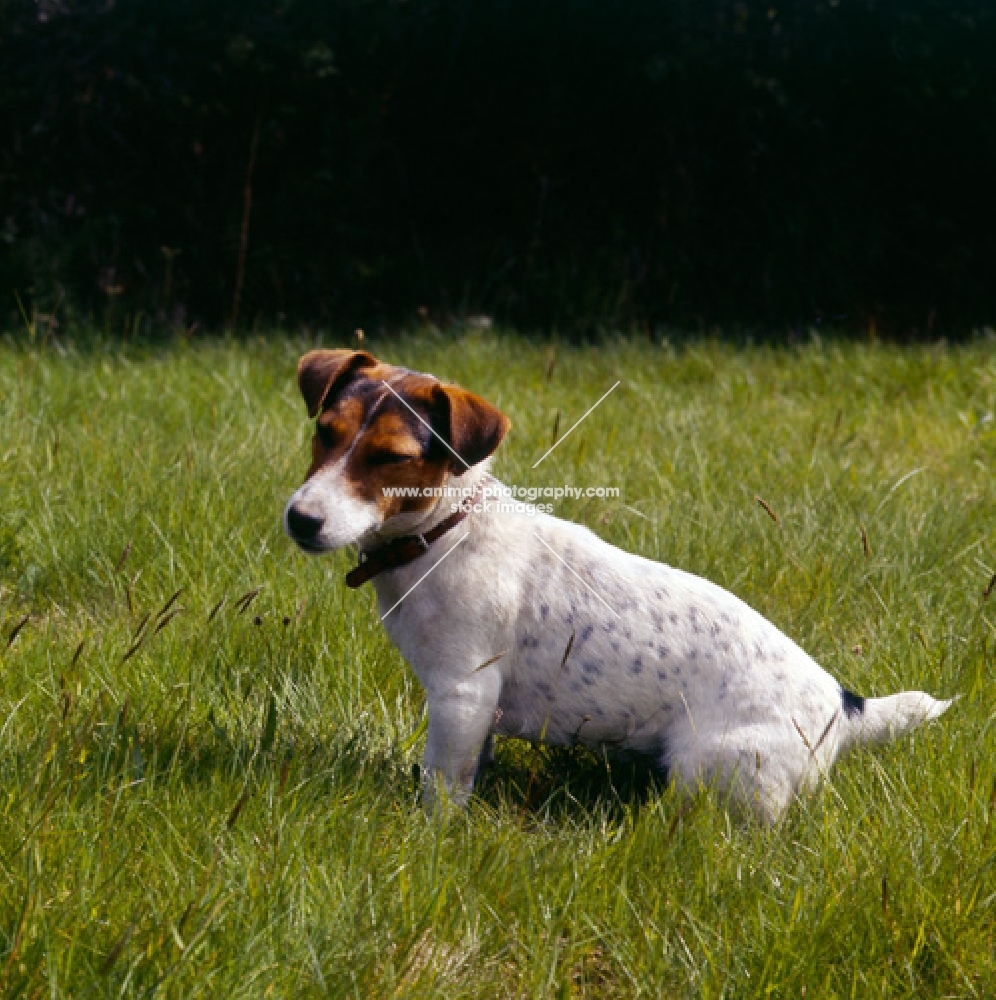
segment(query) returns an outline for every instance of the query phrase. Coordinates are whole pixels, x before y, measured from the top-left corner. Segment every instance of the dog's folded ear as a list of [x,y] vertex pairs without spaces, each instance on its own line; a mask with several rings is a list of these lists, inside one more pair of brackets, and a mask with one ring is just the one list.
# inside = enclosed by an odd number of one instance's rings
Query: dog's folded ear
[[308,352],[299,361],[297,373],[299,387],[307,406],[309,417],[315,417],[321,410],[327,399],[343,386],[352,374],[361,368],[377,366],[378,362],[373,356],[365,352],[346,349],[319,349]]
[[491,455],[498,447],[511,425],[508,417],[490,403],[473,393],[454,385],[441,384],[434,387],[435,407],[435,428],[463,461],[459,461],[452,453],[447,454],[452,471],[457,475]]

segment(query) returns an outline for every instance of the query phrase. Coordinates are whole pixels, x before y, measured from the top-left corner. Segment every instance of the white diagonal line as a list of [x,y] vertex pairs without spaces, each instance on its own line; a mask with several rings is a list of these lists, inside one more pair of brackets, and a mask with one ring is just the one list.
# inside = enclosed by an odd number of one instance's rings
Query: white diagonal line
[[423,417],[414,410],[409,403],[405,400],[389,385],[387,381],[382,380],[383,384],[402,402],[431,433],[435,437],[468,469],[472,468],[430,425]]
[[622,381],[617,381],[573,426],[551,446],[531,468],[534,469],[557,447],[563,442],[584,419],[607,398]]
[[404,599],[408,596],[463,542],[469,537],[470,532],[468,531],[406,592],[390,609],[381,616],[382,621],[402,603]]
[[582,584],[591,593],[611,612],[618,618],[622,617],[591,587],[591,586],[564,561],[562,557],[535,532],[533,532],[534,536],[564,565],[566,569],[574,575]]

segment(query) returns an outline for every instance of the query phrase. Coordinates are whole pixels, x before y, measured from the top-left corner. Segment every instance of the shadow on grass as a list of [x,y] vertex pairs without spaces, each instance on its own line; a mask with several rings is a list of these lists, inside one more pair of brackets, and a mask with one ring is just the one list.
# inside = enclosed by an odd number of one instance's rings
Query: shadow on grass
[[[178,780],[191,784],[210,783],[220,775],[233,779],[251,776],[260,784],[273,779],[283,786],[308,784],[311,794],[333,797],[364,786],[400,808],[418,808],[420,767],[404,749],[402,743],[363,719],[343,723],[324,734],[284,732],[275,739],[264,730],[257,740],[230,733],[209,720],[190,730],[185,739],[171,733],[161,734],[154,752],[159,764],[157,779]],[[494,761],[479,774],[473,795],[490,807],[566,820],[592,814],[619,816],[648,804],[668,788],[668,780],[647,757],[575,746],[538,746],[521,740],[505,739],[497,741]]]
[[605,751],[584,746],[538,746],[519,740],[504,740],[496,745],[495,760],[478,777],[475,794],[492,808],[506,807],[535,816],[544,815],[559,821],[594,814],[607,815],[620,819],[627,811],[639,811],[668,788],[668,777],[653,765],[651,758],[633,754]]
[[[18,807],[26,834],[45,811],[52,796],[64,795],[79,809],[101,802],[117,788],[144,786],[148,795],[184,788],[197,795],[200,789],[213,789],[213,822],[233,826],[243,806],[256,797],[293,791],[311,801],[328,801],[330,809],[340,800],[368,794],[387,809],[419,810],[419,768],[400,742],[372,723],[359,719],[321,733],[296,727],[269,728],[264,720],[262,730],[229,729],[208,717],[182,719],[181,712],[160,724],[99,698],[87,707],[61,704],[59,710],[33,732],[30,742],[6,756],[7,775],[28,792]],[[557,823],[583,821],[592,817],[620,820],[645,806],[666,790],[668,781],[644,759],[596,751],[582,747],[538,747],[520,740],[501,740],[494,761],[479,777],[474,796],[496,813],[511,812]],[[36,801],[30,790],[47,790]]]

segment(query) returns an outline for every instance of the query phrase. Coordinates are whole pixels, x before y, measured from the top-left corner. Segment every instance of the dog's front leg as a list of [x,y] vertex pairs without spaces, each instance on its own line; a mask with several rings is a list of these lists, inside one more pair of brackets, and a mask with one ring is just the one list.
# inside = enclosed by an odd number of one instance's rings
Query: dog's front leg
[[423,800],[429,810],[439,803],[440,792],[458,805],[463,805],[471,795],[482,749],[492,727],[501,689],[500,676],[495,669],[487,669],[476,673],[443,691],[433,691],[428,694],[429,725],[422,771]]

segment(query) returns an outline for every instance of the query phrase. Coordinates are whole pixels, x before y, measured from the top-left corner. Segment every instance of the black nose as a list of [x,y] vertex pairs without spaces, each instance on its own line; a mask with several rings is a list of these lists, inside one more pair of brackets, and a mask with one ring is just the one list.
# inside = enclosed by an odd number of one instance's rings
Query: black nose
[[322,516],[306,512],[294,504],[288,508],[286,518],[288,527],[293,537],[297,539],[306,541],[311,540],[316,536],[323,526],[324,520]]

